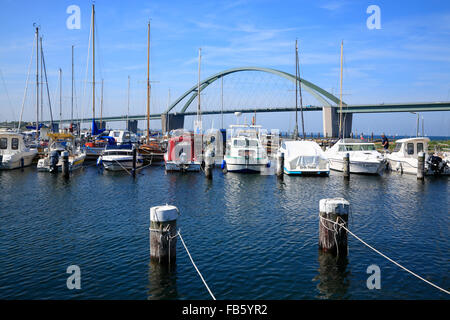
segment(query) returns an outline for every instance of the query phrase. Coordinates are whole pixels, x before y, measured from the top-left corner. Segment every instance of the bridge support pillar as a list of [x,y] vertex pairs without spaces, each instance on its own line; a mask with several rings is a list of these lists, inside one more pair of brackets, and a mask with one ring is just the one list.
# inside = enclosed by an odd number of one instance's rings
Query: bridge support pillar
[[[337,107],[328,107],[324,106],[322,110],[323,114],[323,135],[326,137],[339,137],[339,125],[340,119],[339,115],[337,111]],[[351,132],[352,128],[352,115],[354,114],[348,113],[344,113],[342,121],[343,129],[343,137],[347,138],[350,137]]]
[[184,114],[173,114],[167,113],[165,114],[161,114],[162,128],[163,133],[165,133],[171,131],[171,130],[180,129],[184,128]]

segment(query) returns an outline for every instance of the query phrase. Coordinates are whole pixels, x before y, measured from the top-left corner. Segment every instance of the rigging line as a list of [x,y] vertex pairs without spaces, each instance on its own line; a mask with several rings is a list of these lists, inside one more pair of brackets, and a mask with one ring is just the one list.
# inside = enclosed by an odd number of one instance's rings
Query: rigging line
[[450,294],[450,292],[436,285],[420,276],[403,266],[387,256],[382,253],[378,250],[368,244],[347,228],[345,226],[345,221],[342,222],[344,223],[339,223],[329,219],[320,216],[320,218],[333,223],[333,224],[338,225],[344,229],[354,237],[369,248],[396,265],[419,279],[440,290],[448,294]]
[[0,68],[0,76],[2,79],[3,84],[7,98],[10,109],[12,111],[13,115],[13,119],[16,119],[16,116],[13,108],[12,107],[11,101],[9,95],[6,84],[5,80],[3,76],[3,74]]
[[179,231],[177,233],[180,238],[185,249],[193,265],[200,277],[203,282],[209,293],[213,299],[214,300],[216,300],[215,296],[213,294],[207,284],[199,270],[196,265],[192,258],[192,257]]
[[18,132],[20,129],[24,108],[28,87],[29,76],[31,71],[31,67],[34,54],[34,43],[36,39],[36,34],[33,40],[32,49],[32,50],[27,76],[26,85],[23,98],[21,111],[18,125],[17,130]]
[[[47,75],[45,61],[43,48],[42,47],[42,42],[41,44],[41,53],[44,70],[44,74],[45,76],[47,93],[49,106],[51,121],[52,127],[53,125],[53,118],[51,105],[49,89]],[[43,115],[42,118],[43,120]]]

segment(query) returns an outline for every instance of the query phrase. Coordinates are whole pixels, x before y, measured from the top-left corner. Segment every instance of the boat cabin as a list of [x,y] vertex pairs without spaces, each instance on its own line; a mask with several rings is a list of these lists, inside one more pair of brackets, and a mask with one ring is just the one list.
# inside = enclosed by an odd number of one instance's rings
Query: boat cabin
[[113,137],[115,140],[117,144],[124,144],[133,143],[137,143],[138,141],[135,134],[132,134],[131,132],[124,130],[113,130],[109,132],[109,136]]
[[423,152],[427,153],[428,149],[428,143],[431,139],[424,137],[418,137],[416,138],[409,138],[401,139],[397,140],[393,153],[397,153],[402,155],[403,157],[410,158],[417,158],[419,153]]
[[21,151],[25,149],[25,145],[24,142],[23,137],[21,134],[10,132],[0,132],[0,155],[9,154]]

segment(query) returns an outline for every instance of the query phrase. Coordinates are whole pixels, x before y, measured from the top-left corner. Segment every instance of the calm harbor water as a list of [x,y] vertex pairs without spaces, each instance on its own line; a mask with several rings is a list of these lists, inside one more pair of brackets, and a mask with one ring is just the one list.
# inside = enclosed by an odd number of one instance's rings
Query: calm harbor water
[[[352,175],[348,184],[339,173],[332,172],[329,178],[286,177],[281,181],[274,176],[226,174],[216,170],[212,181],[206,180],[203,174],[166,174],[161,166],[144,168],[135,180],[126,173],[102,173],[94,166],[75,172],[67,182],[61,176],[37,172],[34,167],[11,171],[0,171],[0,299],[211,299],[179,240],[177,246],[177,260],[175,269],[171,271],[149,262],[149,207],[168,203],[175,205],[181,210],[178,227],[195,261],[217,299],[449,299],[447,295],[405,272],[349,236],[349,256],[343,262],[318,252],[318,208],[320,198],[343,197],[351,202],[350,229],[371,245],[430,281],[448,290],[450,286],[450,245],[449,202],[450,186],[448,178],[426,178],[424,185],[414,176],[387,174],[381,177]],[[377,264],[381,270],[381,290],[369,290],[366,285],[368,265]],[[81,269],[81,290],[67,290],[68,265],[78,265]]]

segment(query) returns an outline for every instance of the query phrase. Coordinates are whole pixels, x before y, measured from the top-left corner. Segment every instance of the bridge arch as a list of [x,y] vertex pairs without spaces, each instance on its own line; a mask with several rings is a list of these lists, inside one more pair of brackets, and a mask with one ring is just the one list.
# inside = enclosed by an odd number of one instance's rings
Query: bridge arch
[[[248,71],[256,71],[268,73],[276,75],[291,81],[291,82],[295,83],[296,77],[293,75],[286,72],[270,68],[254,67],[242,67],[238,68],[233,68],[215,74],[207,78],[200,82],[200,93],[207,87],[214,82],[227,75],[234,73]],[[325,106],[330,107],[332,106],[328,100],[338,105],[340,101],[339,99],[330,93],[316,85],[306,80],[299,77],[299,80],[302,88],[308,92]],[[180,113],[184,113],[198,95],[198,85],[194,85],[171,104],[165,112],[167,114],[189,95],[192,94],[182,108]]]

